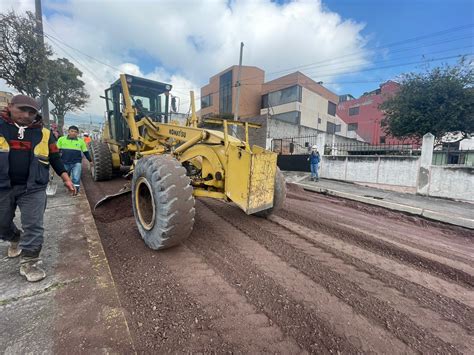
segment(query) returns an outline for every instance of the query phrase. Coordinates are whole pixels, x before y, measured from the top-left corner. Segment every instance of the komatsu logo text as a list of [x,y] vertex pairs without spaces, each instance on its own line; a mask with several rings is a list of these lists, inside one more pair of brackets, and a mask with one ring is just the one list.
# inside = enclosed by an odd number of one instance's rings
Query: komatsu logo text
[[186,132],[181,130],[170,129],[169,132],[170,135],[173,135],[178,137],[185,138],[186,136]]

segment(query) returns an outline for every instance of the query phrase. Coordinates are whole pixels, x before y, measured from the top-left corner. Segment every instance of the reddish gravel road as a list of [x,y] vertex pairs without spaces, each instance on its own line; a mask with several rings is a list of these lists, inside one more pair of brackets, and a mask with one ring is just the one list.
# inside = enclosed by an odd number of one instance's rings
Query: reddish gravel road
[[[474,241],[472,231],[435,223],[374,207],[311,193],[290,185],[285,208],[268,220],[247,216],[236,207],[216,200],[201,199],[196,202],[196,221],[192,236],[181,246],[158,252],[148,249],[142,241],[135,225],[129,196],[109,202],[94,213],[96,221],[138,353],[153,352],[326,353],[417,353],[471,353],[474,348]],[[85,175],[84,184],[88,199],[92,205],[105,194],[115,192],[125,183],[120,178],[106,183],[94,183]]]

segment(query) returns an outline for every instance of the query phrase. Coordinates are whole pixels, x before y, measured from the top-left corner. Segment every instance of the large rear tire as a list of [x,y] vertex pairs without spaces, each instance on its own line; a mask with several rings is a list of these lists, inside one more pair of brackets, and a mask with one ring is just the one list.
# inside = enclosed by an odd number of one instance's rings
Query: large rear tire
[[194,204],[193,189],[187,176],[185,168],[173,157],[164,155],[143,157],[136,163],[132,181],[132,202],[134,215],[139,231],[147,246],[155,250],[168,248],[177,245],[189,237],[193,228],[195,211]]
[[107,144],[103,142],[99,141],[91,141],[89,144],[89,148],[93,164],[91,167],[91,173],[94,181],[103,181],[112,179],[113,170],[112,159],[112,155]]
[[275,176],[274,198],[273,203],[273,207],[266,210],[260,211],[253,214],[259,217],[266,218],[276,211],[280,209],[283,205],[286,198],[286,183],[285,178],[278,167],[277,168]]

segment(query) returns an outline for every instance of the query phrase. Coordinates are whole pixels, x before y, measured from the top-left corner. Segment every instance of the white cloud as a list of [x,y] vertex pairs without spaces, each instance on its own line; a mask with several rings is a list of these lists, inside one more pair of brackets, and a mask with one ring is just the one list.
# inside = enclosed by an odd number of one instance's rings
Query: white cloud
[[[319,1],[295,1],[280,5],[264,0],[253,0],[231,1],[229,8],[227,0],[186,1],[118,0],[113,1],[71,0],[64,3],[51,0],[44,3],[44,13],[56,12],[45,20],[44,31],[75,48],[111,66],[135,75],[139,75],[170,83],[174,86],[174,92],[186,103],[190,88],[196,90],[207,83],[209,77],[231,65],[238,63],[239,47],[241,41],[245,42],[244,53],[244,65],[255,65],[265,70],[267,74],[278,71],[280,75],[288,73],[281,70],[311,63],[331,60],[355,52],[359,53],[343,64],[334,60],[332,64],[324,66],[316,65],[305,67],[301,71],[318,80],[331,81],[344,67],[361,68],[368,64],[368,52],[364,51],[365,40],[361,33],[364,25],[353,21],[343,19],[336,13],[330,11]],[[84,73],[84,80],[91,95],[91,101],[86,111],[102,116],[104,102],[98,97],[118,76],[118,71],[83,55],[54,40],[50,41],[58,55],[70,58]],[[34,1],[3,0],[0,10],[4,10],[10,4],[21,4],[19,11],[34,8]],[[71,55],[81,63],[74,61]]]

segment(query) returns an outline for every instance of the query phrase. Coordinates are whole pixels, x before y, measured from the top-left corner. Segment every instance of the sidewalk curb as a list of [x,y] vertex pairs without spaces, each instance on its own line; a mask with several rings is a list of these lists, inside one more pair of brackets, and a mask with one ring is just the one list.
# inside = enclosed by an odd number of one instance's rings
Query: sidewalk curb
[[474,229],[474,220],[470,219],[445,215],[441,213],[407,205],[375,199],[370,197],[362,196],[339,191],[320,187],[298,182],[294,182],[294,184],[298,185],[308,190],[315,192],[352,200],[389,209],[391,210],[403,212],[410,214],[445,223],[471,229]]
[[[120,300],[115,282],[99,235],[91,209],[86,196],[81,197],[84,199],[88,214],[88,222],[86,227],[87,231],[87,238],[88,252],[95,275],[96,283],[99,288],[104,290],[108,289],[111,295],[115,300],[119,307],[118,309],[114,309],[112,313],[115,313],[107,320],[110,322],[109,327],[113,327],[115,322],[117,321],[125,326],[127,337],[127,341],[135,353],[136,353],[129,326],[125,315],[123,311],[123,307]],[[84,192],[86,192],[84,187],[83,186]]]

